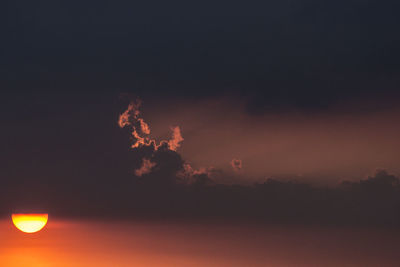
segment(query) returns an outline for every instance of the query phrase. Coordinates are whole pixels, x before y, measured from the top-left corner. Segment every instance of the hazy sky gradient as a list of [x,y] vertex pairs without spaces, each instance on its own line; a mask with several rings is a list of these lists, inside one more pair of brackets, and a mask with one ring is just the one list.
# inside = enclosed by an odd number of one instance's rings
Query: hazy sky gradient
[[[0,264],[10,267],[32,266],[49,267],[55,266],[100,267],[114,265],[122,267],[141,266],[156,266],[160,267],[185,266],[191,267],[204,266],[226,267],[241,266],[269,266],[273,267],[288,266],[359,266],[397,266],[397,251],[395,245],[399,237],[398,232],[369,228],[357,229],[351,228],[293,227],[250,225],[229,223],[189,223],[185,224],[170,222],[157,223],[151,222],[107,222],[59,220],[49,220],[47,228],[38,233],[28,236],[18,231],[6,220],[0,220],[0,232],[2,239],[0,246]],[[379,250],[375,245],[379,243]]]

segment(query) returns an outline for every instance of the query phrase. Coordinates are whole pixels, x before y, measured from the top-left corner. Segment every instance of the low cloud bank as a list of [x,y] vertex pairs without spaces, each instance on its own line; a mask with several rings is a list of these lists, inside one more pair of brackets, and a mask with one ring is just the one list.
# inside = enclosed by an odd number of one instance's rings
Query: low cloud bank
[[400,225],[400,179],[382,169],[374,175],[358,182],[343,182],[336,187],[315,187],[309,184],[268,179],[264,182],[250,186],[218,184],[211,182],[201,173],[192,174],[199,177],[196,183],[178,183],[174,182],[166,183],[166,177],[154,178],[156,170],[150,173],[150,179],[120,177],[113,178],[113,183],[82,184],[69,182],[68,184],[54,183],[46,186],[34,185],[30,189],[32,193],[25,195],[17,190],[12,191],[5,188],[0,188],[0,210],[3,215],[10,213],[9,207],[22,207],[21,203],[29,203],[33,207],[44,207],[52,214],[60,216],[96,217],[113,219],[118,218],[132,218],[197,219],[217,218],[225,220],[251,220],[268,223],[307,224],[352,225]]

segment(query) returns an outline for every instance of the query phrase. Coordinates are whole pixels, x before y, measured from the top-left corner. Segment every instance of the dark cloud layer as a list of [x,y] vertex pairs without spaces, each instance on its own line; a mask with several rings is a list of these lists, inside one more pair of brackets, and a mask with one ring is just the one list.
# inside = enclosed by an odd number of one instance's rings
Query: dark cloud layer
[[[382,171],[364,181],[343,183],[338,187],[324,188],[305,183],[272,179],[248,186],[221,184],[218,179],[235,180],[234,174],[210,168],[196,169],[186,164],[179,151],[171,150],[167,144],[155,150],[153,145],[142,146],[138,149],[132,149],[131,131],[119,128],[117,124],[119,117],[126,108],[126,104],[110,101],[109,96],[101,97],[54,94],[50,102],[43,95],[31,94],[6,99],[2,112],[4,127],[0,134],[3,146],[1,156],[0,213],[4,215],[17,210],[46,210],[57,216],[82,216],[106,218],[168,218],[179,219],[216,218],[237,220],[245,219],[271,222],[347,224],[398,224],[399,190],[399,178]],[[143,159],[148,159],[155,164],[149,172],[139,177],[133,172],[143,166]],[[180,174],[183,170],[194,178],[194,182],[182,184]]]
[[99,182],[88,184],[76,181],[54,182],[30,184],[30,192],[1,188],[1,214],[5,215],[9,212],[9,208],[13,206],[13,211],[24,211],[39,207],[55,216],[70,216],[91,217],[115,219],[123,218],[127,219],[160,218],[177,220],[184,219],[199,219],[254,220],[261,222],[297,224],[362,225],[400,225],[398,210],[400,203],[400,195],[399,178],[389,174],[385,171],[378,171],[375,175],[359,182],[344,182],[335,188],[319,188],[306,184],[294,182],[284,182],[268,178],[264,183],[247,186],[197,183],[189,185],[166,183],[167,177],[161,179],[132,179],[114,178],[112,184]]

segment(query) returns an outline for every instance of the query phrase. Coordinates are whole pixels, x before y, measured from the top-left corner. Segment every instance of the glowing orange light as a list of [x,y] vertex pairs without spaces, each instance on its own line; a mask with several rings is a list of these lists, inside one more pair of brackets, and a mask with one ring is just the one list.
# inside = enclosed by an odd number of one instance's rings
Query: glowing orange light
[[47,223],[48,219],[48,214],[12,214],[12,219],[13,223],[16,227],[17,228],[23,232],[28,233],[34,233],[39,231],[44,228],[44,227]]

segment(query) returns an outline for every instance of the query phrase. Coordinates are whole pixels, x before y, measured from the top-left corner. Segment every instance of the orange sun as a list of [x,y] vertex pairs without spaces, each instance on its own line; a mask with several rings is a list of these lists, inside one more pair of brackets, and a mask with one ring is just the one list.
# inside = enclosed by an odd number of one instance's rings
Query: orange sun
[[44,227],[47,223],[48,219],[48,214],[12,214],[12,220],[14,224],[17,228],[23,232],[28,233],[34,233],[39,231],[44,228]]

